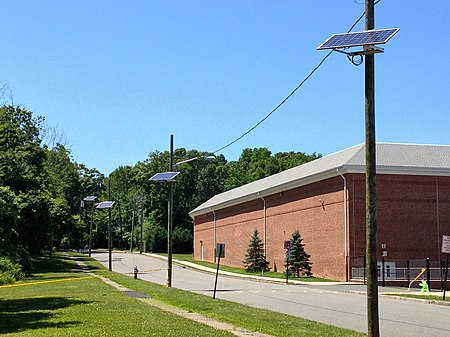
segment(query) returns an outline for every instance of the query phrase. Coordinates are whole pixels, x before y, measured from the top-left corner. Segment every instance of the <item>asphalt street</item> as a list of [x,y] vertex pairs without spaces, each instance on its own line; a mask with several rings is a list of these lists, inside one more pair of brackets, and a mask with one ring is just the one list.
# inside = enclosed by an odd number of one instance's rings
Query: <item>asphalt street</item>
[[[277,284],[219,275],[216,298],[232,301],[255,307],[262,308],[367,333],[367,324],[365,286],[359,285],[326,285],[322,283],[308,285],[288,284]],[[381,336],[388,337],[411,337],[415,336],[442,337],[450,337],[450,306],[445,306],[429,303],[400,299],[379,295],[380,329]],[[133,266],[137,266],[140,272],[139,278],[165,286],[167,278],[167,261],[146,255],[113,252],[112,270],[132,276]],[[174,264],[173,269],[172,286],[178,288],[206,295],[211,297],[214,287],[215,275],[207,272],[195,270]],[[103,265],[108,266],[108,252],[93,252],[92,257],[100,261]],[[380,287],[380,294],[387,289]],[[399,289],[389,287],[390,291]]]

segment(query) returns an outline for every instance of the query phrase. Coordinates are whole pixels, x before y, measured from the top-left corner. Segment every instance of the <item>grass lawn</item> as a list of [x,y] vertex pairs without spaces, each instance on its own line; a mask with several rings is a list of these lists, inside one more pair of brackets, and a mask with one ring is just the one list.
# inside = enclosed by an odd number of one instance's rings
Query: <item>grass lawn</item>
[[[0,287],[0,334],[7,336],[124,336],[233,336],[230,334],[175,315],[145,304],[137,299],[127,297],[95,277],[88,278],[81,272],[73,261],[65,256],[58,255],[51,261],[42,258],[38,264],[38,270],[29,278],[13,287]],[[365,336],[363,334],[261,309],[257,309],[236,303],[211,298],[207,296],[192,293],[173,288],[169,288],[109,271],[97,262],[83,255],[75,254],[77,258],[84,261],[94,273],[104,276],[132,290],[143,293],[163,302],[253,331],[257,331],[281,337],[288,336]]]
[[[250,273],[241,268],[232,267],[220,265],[220,270],[239,274],[250,275],[255,275],[280,279],[286,279],[284,272],[275,272],[271,271],[262,273]],[[194,260],[192,254],[173,254],[173,258],[181,261],[185,261],[212,268],[217,269],[217,264],[209,262],[203,261]],[[330,282],[335,280],[330,280],[321,278],[309,277],[304,277],[296,278],[298,277],[289,276],[289,280],[294,280],[308,282]],[[162,253],[157,255],[167,256],[167,254]]]
[[133,336],[185,336],[187,331],[189,336],[233,336],[232,334],[223,332],[195,322],[174,315],[147,305],[135,299],[127,297],[97,278],[85,278],[86,274],[80,272],[74,262],[59,255],[51,261],[43,259],[38,263],[39,271],[19,286],[4,288],[0,288],[0,334],[4,336],[56,336],[60,337],[69,336],[116,337]]
[[145,281],[140,279],[136,280],[132,278],[118,273],[110,272],[96,261],[88,260],[85,262],[92,267],[101,269],[96,272],[132,290],[149,295],[153,298],[183,309],[189,311],[200,313],[205,316],[219,320],[253,331],[257,331],[275,336],[284,337],[292,336],[311,337],[325,336],[329,337],[348,336],[365,336],[365,334],[320,323],[263,309],[254,308],[241,304],[218,299],[213,300],[211,297],[193,293],[174,288],[167,288],[163,286]]
[[443,301],[442,296],[443,295],[435,295],[425,294],[421,295],[417,294],[397,294],[399,293],[391,294],[385,294],[391,296],[403,297],[419,299],[424,300],[430,300],[438,302],[445,302],[450,302],[450,298],[448,297],[450,293],[450,291],[446,293],[446,297],[445,301]]

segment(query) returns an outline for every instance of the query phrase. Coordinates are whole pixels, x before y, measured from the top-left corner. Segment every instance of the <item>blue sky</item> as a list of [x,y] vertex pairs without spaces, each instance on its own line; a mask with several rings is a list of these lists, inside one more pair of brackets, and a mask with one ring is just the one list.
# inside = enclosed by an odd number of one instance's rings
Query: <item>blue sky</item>
[[[0,85],[7,84],[15,103],[45,117],[47,124],[63,131],[75,160],[107,174],[121,165],[132,165],[147,158],[149,152],[168,150],[170,134],[174,134],[175,146],[213,152],[237,138],[269,113],[301,82],[327,53],[315,49],[330,35],[347,31],[364,10],[364,5],[351,0],[329,1],[241,1],[193,0],[178,1],[52,0],[0,0],[2,15],[0,22],[2,49],[0,60]],[[383,0],[375,7],[375,28],[400,27],[400,32],[385,45],[385,53],[376,56],[376,101],[377,141],[430,144],[450,144],[449,94],[450,90],[450,19],[450,1],[432,1]],[[221,152],[229,160],[237,160],[244,148],[266,147],[274,153],[284,151],[318,152],[326,155],[364,142],[364,66],[354,67],[343,54],[333,53],[318,70],[291,99],[249,135]],[[353,30],[364,30],[364,19]]]

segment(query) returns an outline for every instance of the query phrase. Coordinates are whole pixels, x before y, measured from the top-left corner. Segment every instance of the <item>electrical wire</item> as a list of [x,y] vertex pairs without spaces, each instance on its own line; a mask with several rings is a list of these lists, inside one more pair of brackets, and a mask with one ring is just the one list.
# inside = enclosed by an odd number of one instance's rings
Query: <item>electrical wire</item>
[[[322,65],[325,61],[333,52],[332,50],[325,55],[322,59],[314,69],[309,73],[295,89],[274,108],[268,114],[252,127],[241,135],[232,141],[218,149],[212,152],[213,155],[224,150],[237,142],[254,130],[265,121],[274,113],[300,89],[303,85]],[[365,10],[362,14],[355,22],[347,32],[351,32],[354,28],[362,19],[365,15]],[[379,0],[374,3],[376,4],[382,0]]]
[[213,152],[214,154],[221,151],[237,142],[255,129],[266,120],[275,112],[290,98],[294,95],[294,94],[314,73],[325,61],[332,53],[333,51],[332,49],[320,62],[309,74],[284,100],[280,103],[268,114],[256,124],[247,131],[237,138],[224,146]]

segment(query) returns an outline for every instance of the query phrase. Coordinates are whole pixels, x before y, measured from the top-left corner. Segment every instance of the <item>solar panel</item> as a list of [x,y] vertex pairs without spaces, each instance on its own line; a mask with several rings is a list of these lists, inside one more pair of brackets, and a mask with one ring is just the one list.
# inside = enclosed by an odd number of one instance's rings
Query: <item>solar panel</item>
[[390,40],[400,29],[398,28],[393,28],[389,29],[371,30],[359,32],[346,33],[338,34],[334,34],[319,46],[316,50],[333,49],[344,48],[360,46],[380,44],[384,44]]
[[180,172],[161,172],[163,173],[158,173],[153,176],[148,180],[152,181],[173,181],[175,178]]
[[92,201],[96,200],[97,197],[95,196],[87,196],[82,200],[87,201]]
[[97,204],[96,208],[99,209],[110,208],[114,205],[115,201],[103,201],[105,202],[101,202]]

